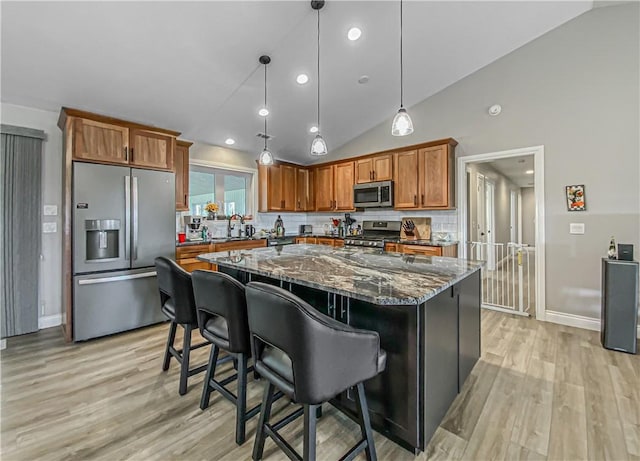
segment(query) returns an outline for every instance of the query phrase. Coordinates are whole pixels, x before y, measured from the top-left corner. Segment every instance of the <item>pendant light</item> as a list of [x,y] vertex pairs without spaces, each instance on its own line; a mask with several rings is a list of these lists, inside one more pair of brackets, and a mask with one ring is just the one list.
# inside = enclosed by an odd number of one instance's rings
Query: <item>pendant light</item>
[[[268,150],[267,143],[268,138],[267,131],[267,115],[264,118],[264,131],[263,135],[264,141],[264,146],[263,150],[260,154],[259,159],[259,165],[272,165],[274,161],[272,153]],[[267,106],[267,64],[269,64],[271,60],[269,56],[264,55],[259,57],[259,62],[264,65],[264,108],[268,107]]]
[[403,106],[403,1],[400,0],[400,81],[400,108],[394,118],[392,124],[392,136],[405,136],[411,134],[413,131],[413,126],[411,118]]
[[324,6],[325,2],[324,0],[311,0],[311,8],[317,11],[317,124],[318,130],[316,135],[311,144],[311,150],[310,152],[312,156],[323,156],[328,154],[327,144],[320,134],[320,9]]

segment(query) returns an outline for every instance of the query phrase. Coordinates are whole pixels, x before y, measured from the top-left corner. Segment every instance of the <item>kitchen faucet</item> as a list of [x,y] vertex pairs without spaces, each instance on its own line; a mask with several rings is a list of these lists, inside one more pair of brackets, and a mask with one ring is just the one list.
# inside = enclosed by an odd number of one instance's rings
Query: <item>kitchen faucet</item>
[[[228,238],[231,238],[231,230],[234,229],[235,225],[232,225],[231,222],[233,219],[238,218],[240,219],[240,225],[242,226],[244,223],[244,218],[242,215],[238,214],[233,214],[228,218],[227,235]],[[242,229],[240,226],[238,237],[241,237]]]

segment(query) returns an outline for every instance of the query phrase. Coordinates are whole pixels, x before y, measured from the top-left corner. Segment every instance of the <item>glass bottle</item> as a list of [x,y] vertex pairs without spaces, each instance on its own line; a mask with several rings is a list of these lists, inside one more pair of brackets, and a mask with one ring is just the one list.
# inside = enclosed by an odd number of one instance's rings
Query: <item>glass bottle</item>
[[616,246],[614,237],[612,235],[610,242],[608,252],[607,254],[609,259],[616,259]]

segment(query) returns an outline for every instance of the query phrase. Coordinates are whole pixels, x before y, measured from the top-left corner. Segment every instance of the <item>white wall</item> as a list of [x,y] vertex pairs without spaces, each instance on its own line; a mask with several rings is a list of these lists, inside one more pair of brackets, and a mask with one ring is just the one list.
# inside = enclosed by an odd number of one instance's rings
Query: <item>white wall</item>
[[[46,326],[52,326],[52,323],[60,323],[61,305],[61,269],[62,225],[60,213],[62,202],[62,133],[57,126],[58,113],[9,104],[0,103],[0,118],[2,123],[11,125],[43,130],[47,137],[43,144],[42,199],[42,205],[56,205],[58,209],[58,216],[42,216],[42,222],[56,222],[58,231],[54,233],[41,234],[43,260],[40,265],[40,280],[39,284],[41,308],[39,314],[41,325],[44,320]],[[22,226],[29,223],[17,223]]]
[[[546,264],[546,309],[598,319],[600,311],[600,258],[605,255],[610,236],[614,235],[618,242],[640,244],[640,153],[640,23],[640,3],[633,3],[594,9],[553,30],[409,109],[416,131],[407,138],[395,138],[390,135],[392,109],[388,120],[332,153],[332,159],[354,156],[437,139],[452,137],[458,140],[457,155],[462,156],[544,145]],[[571,184],[586,184],[587,211],[568,213],[563,188]],[[586,235],[569,235],[569,222],[583,222],[586,226]],[[495,117],[487,115],[487,108],[496,103],[503,105],[502,115]]]
[[534,246],[535,244],[535,197],[534,188],[530,187],[525,188],[521,188],[522,230],[522,243],[527,245]]

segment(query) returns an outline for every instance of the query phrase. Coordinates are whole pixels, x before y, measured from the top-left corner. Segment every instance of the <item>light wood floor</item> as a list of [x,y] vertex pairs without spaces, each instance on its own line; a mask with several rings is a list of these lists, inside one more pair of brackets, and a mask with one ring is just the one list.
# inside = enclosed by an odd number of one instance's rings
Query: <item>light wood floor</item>
[[[161,356],[168,328],[166,324],[81,344],[65,344],[58,329],[45,330],[35,334],[9,339],[1,358],[1,460],[122,460],[239,460],[250,459],[257,418],[248,423],[248,440],[241,448],[234,445],[234,413],[232,405],[214,392],[211,407],[203,412],[198,407],[203,375],[191,378],[188,395],[178,396],[178,369],[174,361],[168,373],[161,372]],[[494,312],[483,311],[482,357],[426,450],[416,459],[514,460],[523,459],[578,460],[640,460],[640,357],[606,350],[599,345],[599,334]],[[318,453],[320,459],[338,459],[357,439],[358,427],[328,404],[318,426]],[[380,460],[411,460],[413,456],[376,433],[376,445]],[[301,450],[302,423],[299,419],[283,432]],[[262,385],[249,380],[249,404],[259,403]],[[286,459],[270,440],[266,442],[265,459]],[[284,398],[276,404],[280,415],[292,408]],[[205,361],[207,352],[199,349],[194,363]]]

